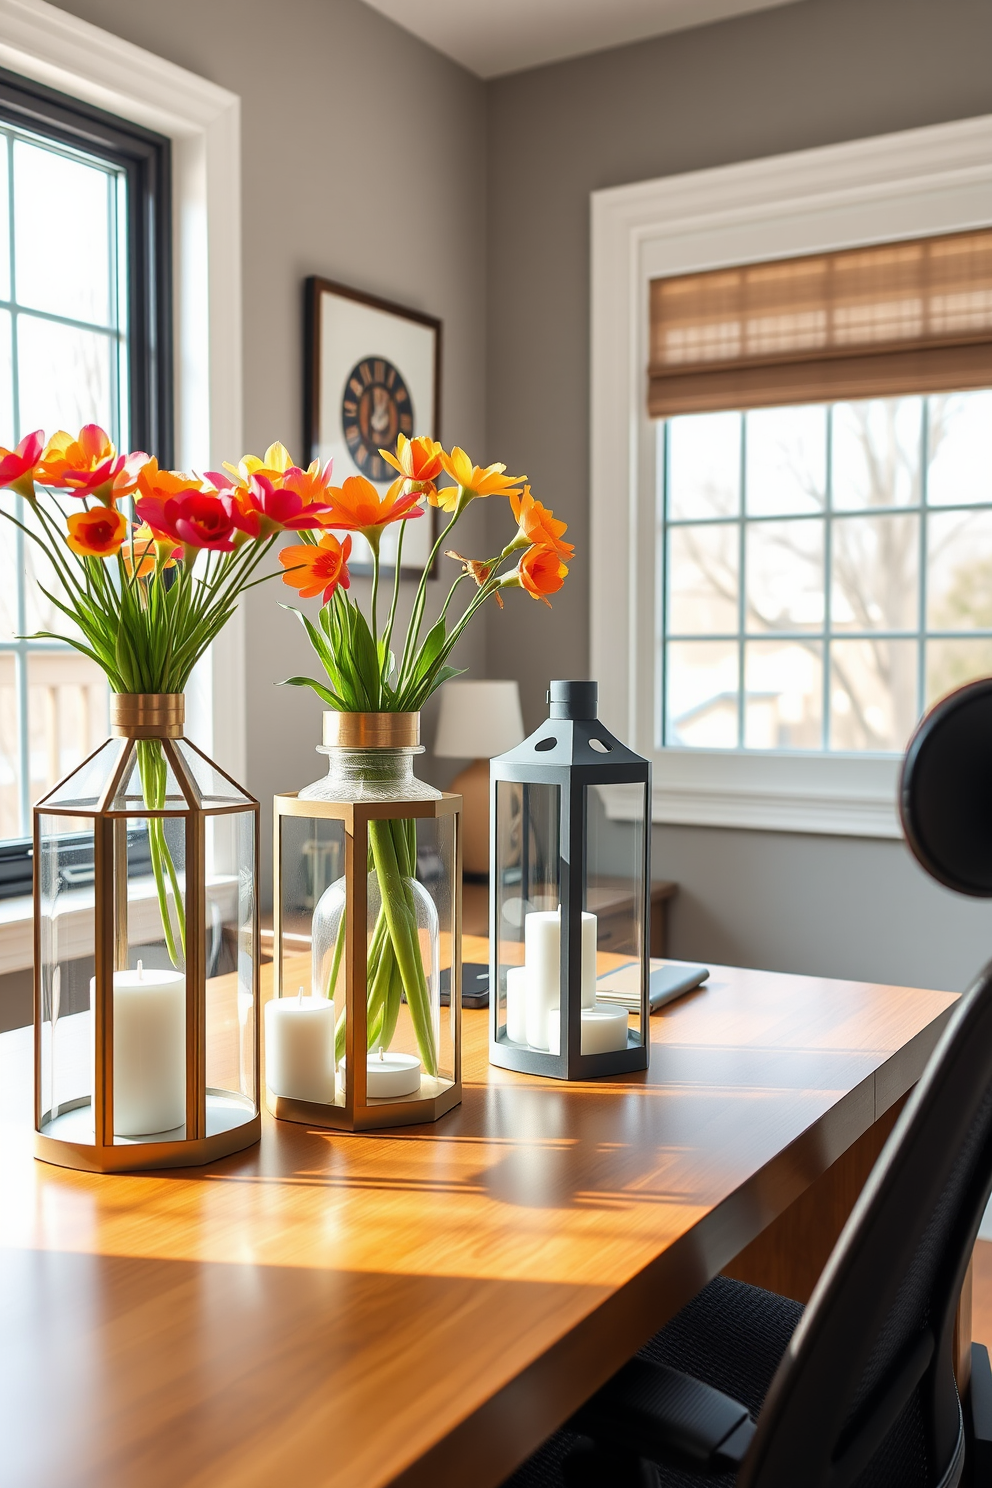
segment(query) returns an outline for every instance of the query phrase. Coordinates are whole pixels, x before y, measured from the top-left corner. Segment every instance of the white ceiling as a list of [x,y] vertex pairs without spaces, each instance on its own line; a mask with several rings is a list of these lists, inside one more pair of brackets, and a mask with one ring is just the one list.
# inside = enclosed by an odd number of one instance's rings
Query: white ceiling
[[797,0],[365,0],[375,9],[484,79],[749,12],[793,2]]

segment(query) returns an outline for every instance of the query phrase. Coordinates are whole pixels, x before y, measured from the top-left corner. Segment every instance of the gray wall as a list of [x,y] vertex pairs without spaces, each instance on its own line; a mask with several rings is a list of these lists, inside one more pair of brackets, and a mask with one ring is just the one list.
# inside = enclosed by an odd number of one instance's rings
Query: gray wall
[[[444,324],[442,435],[484,458],[485,225],[485,88],[481,82],[356,0],[68,0],[63,8],[238,93],[242,99],[242,140],[245,448],[260,454],[274,438],[299,451],[302,419],[302,283],[307,274],[319,274],[440,316]],[[275,791],[299,788],[324,770],[313,750],[320,739],[320,703],[309,691],[272,688],[285,675],[318,673],[299,623],[276,604],[294,597],[278,580],[247,596],[248,750],[246,785],[266,804]],[[481,673],[486,649],[483,625],[467,637],[459,661]],[[263,808],[263,885],[269,882],[270,813]],[[470,511],[461,530],[469,549],[484,520]]]
[[[568,585],[550,613],[519,604],[489,618],[488,663],[491,675],[519,675],[529,724],[539,721],[547,676],[585,676],[588,668],[588,579],[589,193],[598,188],[992,112],[992,4],[987,0],[805,0],[791,5],[497,80],[489,86],[488,434],[490,446],[515,469],[527,470],[536,493],[568,521],[579,552]],[[992,949],[992,913],[980,905],[965,904],[926,881],[899,843],[686,828],[655,831],[655,870],[684,886],[672,914],[674,954],[774,968],[957,987]]]

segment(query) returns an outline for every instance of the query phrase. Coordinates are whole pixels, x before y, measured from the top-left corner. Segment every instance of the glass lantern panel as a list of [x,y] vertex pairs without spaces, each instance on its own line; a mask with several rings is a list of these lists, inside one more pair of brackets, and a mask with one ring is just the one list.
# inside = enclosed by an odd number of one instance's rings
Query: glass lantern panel
[[66,1140],[93,1144],[95,1139],[93,1109],[94,1080],[93,981],[95,958],[94,837],[92,821],[39,812],[38,912],[40,921],[41,1057],[41,1131]]
[[496,781],[496,881],[497,987],[489,994],[498,996],[498,1038],[545,1051],[550,1047],[549,1015],[560,1006],[560,937],[561,807],[560,787],[543,783]]
[[185,812],[190,811],[190,805],[180,783],[177,779],[163,741],[157,739],[133,740],[133,751],[128,760],[111,806],[114,811],[128,811],[140,816],[147,810]]
[[207,864],[205,914],[207,1135],[238,1126],[254,1115],[256,1101],[254,1017],[254,967],[257,906],[255,892],[255,813],[247,811],[208,817],[205,822]]
[[621,823],[608,820],[602,786],[587,786],[586,805],[586,867],[584,893],[582,1002],[583,1006],[582,1053],[611,1052],[641,1043],[647,1032],[641,1026],[641,981],[644,959],[650,955],[645,919],[644,806],[646,787],[641,787],[641,811],[638,821]]
[[187,982],[186,816],[116,818],[113,823],[114,843],[114,1140],[116,1144],[182,1139],[185,1135]]
[[[436,948],[430,945],[426,927],[419,931],[421,956],[425,969],[431,971],[432,1014],[435,1030],[438,1079],[442,1088],[454,1080],[454,1050],[453,1027],[450,1011],[452,950],[455,930],[454,917],[455,821],[454,815],[417,820],[417,855],[416,876],[418,884],[433,904],[438,930]],[[419,1053],[415,1032],[411,1027],[407,1045],[402,1046],[411,1054]],[[438,997],[434,997],[432,981],[435,977],[438,983]]]
[[335,1077],[335,1063],[344,1053],[346,960],[345,956],[346,910],[345,868],[346,842],[344,822],[331,816],[279,816],[278,867],[280,938],[272,950],[276,960],[275,984],[283,999],[298,1003],[298,1013],[289,1006],[277,1017],[275,1010],[267,1010],[265,1051],[267,1084],[274,1095],[321,1104],[343,1104],[343,1086]]
[[177,753],[181,758],[205,808],[236,805],[253,805],[252,798],[231,781],[208,759],[185,740],[176,740],[175,745]]
[[108,740],[98,748],[96,752],[56,786],[44,802],[46,807],[60,807],[95,811],[110,782],[123,752],[128,746],[128,740],[114,738]]

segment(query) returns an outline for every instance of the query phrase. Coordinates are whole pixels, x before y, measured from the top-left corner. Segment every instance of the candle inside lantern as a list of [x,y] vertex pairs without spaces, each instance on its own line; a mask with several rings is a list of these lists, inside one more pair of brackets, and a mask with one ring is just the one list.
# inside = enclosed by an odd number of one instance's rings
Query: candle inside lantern
[[[394,1099],[419,1093],[421,1084],[421,1062],[416,1056],[380,1049],[368,1052],[366,1099]],[[346,1059],[341,1060],[342,1073],[346,1073]]]
[[[171,1131],[185,1124],[186,1096],[186,974],[170,969],[145,969],[140,959],[135,970],[119,970],[113,974],[113,997],[114,1129],[117,1136],[136,1137]],[[95,999],[95,977],[90,981],[91,1005]]]
[[[582,1055],[587,1055],[619,1051],[627,1047],[628,1014],[626,1009],[607,1004],[596,1003],[590,1008],[581,1008],[581,1030],[580,1051]],[[547,1029],[548,1047],[551,1053],[558,1055],[560,1048],[560,1009],[552,1009],[547,1016]]]
[[528,975],[526,967],[512,967],[507,971],[506,994],[506,1030],[508,1038],[517,1043],[524,1044],[528,1043],[527,1030]]
[[[524,918],[525,946],[525,963],[527,974],[527,1043],[533,1048],[548,1049],[547,1034],[548,1012],[559,1007],[561,974],[560,966],[561,910],[531,911]],[[581,1006],[589,1009],[595,1002],[598,930],[597,916],[588,912],[582,912],[581,939]]]
[[333,1104],[335,1095],[334,1052],[334,1003],[325,997],[304,996],[302,988],[297,997],[273,998],[265,1006],[266,1068],[266,1084],[273,1094],[280,1097],[324,1104]]

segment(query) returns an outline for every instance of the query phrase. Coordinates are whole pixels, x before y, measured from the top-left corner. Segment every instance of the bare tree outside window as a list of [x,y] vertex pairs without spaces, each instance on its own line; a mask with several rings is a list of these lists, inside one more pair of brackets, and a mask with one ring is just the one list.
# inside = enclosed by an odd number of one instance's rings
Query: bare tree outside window
[[890,752],[900,750],[926,704],[963,680],[992,671],[992,391],[674,418],[659,426],[660,507],[664,562],[662,738],[668,746]]

